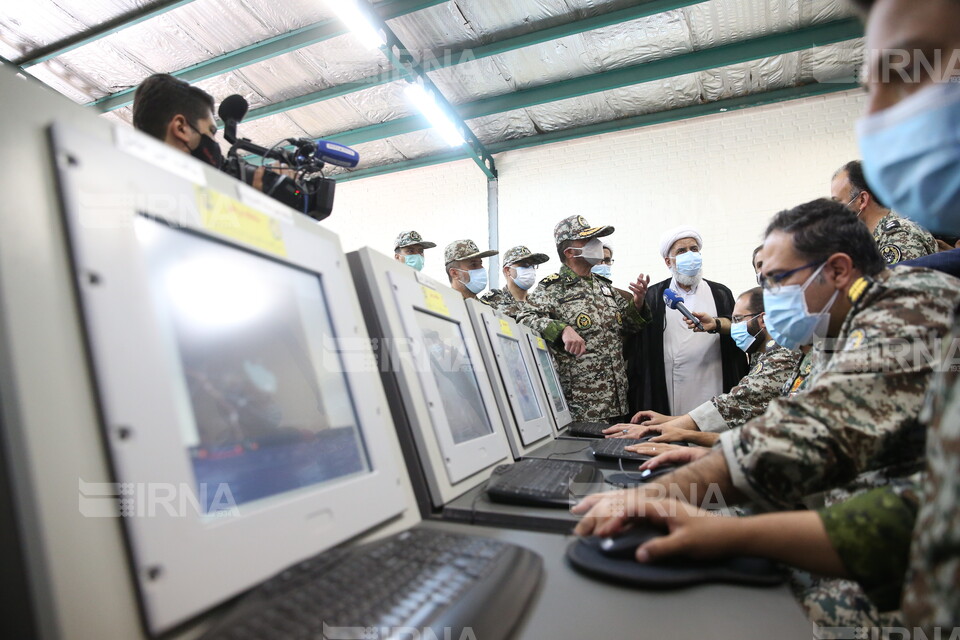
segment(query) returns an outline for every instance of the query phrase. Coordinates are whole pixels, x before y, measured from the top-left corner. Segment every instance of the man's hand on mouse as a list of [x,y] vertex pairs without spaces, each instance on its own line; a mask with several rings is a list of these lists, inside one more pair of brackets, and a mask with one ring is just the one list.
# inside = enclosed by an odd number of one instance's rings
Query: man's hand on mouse
[[711,558],[730,554],[729,542],[737,525],[737,518],[719,517],[683,501],[668,498],[649,502],[645,511],[645,521],[668,532],[664,535],[651,539],[637,548],[635,555],[638,562],[650,562],[677,555],[693,558]]

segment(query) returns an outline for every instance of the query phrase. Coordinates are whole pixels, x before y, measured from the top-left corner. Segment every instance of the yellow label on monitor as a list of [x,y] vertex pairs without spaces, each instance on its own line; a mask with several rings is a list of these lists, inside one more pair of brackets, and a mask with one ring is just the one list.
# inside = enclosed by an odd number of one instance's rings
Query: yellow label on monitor
[[444,316],[450,317],[450,312],[441,294],[437,291],[426,286],[422,286],[426,306],[429,310]]
[[504,335],[512,338],[513,336],[512,331],[508,322],[504,319],[500,319],[500,333]]
[[546,347],[545,342],[541,337],[537,337],[537,342],[538,348],[542,350],[546,350]]
[[203,227],[209,230],[277,256],[286,257],[286,249],[282,236],[280,222],[272,217],[219,192],[197,186],[196,191],[197,201]]

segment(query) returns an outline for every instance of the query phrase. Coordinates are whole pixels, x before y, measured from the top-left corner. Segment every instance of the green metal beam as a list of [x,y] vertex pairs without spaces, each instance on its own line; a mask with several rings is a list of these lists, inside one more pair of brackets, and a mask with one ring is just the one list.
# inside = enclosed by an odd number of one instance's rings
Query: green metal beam
[[[337,18],[313,24],[236,50],[171,73],[176,77],[188,82],[196,82],[219,75],[340,36],[344,35],[348,32]],[[384,20],[388,20],[442,4],[449,0],[386,0],[374,7],[374,11]],[[111,111],[131,104],[136,87],[132,87],[101,98],[86,105],[98,108],[102,112]]]
[[85,31],[37,49],[15,62],[23,70],[54,58],[115,33],[193,2],[195,0],[164,0],[116,17]]
[[[784,102],[799,99],[858,89],[859,85],[855,83],[817,83],[724,100],[600,123],[488,145],[488,150],[495,154],[598,135],[634,129]],[[338,182],[346,182],[470,158],[464,152],[428,156],[412,160],[352,171],[336,177]]]
[[[863,35],[862,23],[856,19],[847,19],[830,23],[711,48],[669,58],[553,83],[457,106],[458,113],[466,120],[634,85],[785,54],[814,47],[849,40]],[[413,132],[423,128],[421,118],[405,117],[328,136],[345,145],[354,145]]]
[[[561,25],[546,28],[478,46],[445,53],[429,61],[424,65],[427,71],[434,71],[480,59],[614,25],[702,3],[707,0],[655,0],[605,14],[593,16]],[[393,82],[398,79],[395,74],[388,71],[356,81],[321,90],[254,109],[247,114],[245,122],[273,115]]]

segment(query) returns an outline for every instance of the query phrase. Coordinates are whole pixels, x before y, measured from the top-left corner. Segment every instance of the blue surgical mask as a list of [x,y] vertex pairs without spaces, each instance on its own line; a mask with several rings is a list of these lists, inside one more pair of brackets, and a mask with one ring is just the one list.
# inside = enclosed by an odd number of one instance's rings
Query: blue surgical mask
[[676,256],[675,260],[678,273],[685,276],[696,276],[701,272],[702,266],[702,255],[698,252],[689,251]]
[[532,267],[513,267],[517,275],[512,279],[515,285],[522,290],[529,290],[534,285],[536,278],[536,270]]
[[740,349],[746,353],[756,341],[756,336],[750,334],[748,327],[749,321],[744,321],[742,322],[732,324],[730,329],[732,338]]
[[592,266],[591,271],[592,273],[596,274],[608,279],[612,279],[611,272],[612,274],[612,270],[610,265],[602,264]]
[[766,315],[766,329],[777,344],[791,350],[797,349],[801,346],[811,344],[816,338],[825,338],[830,318],[829,312],[838,296],[838,289],[820,312],[809,313],[804,292],[825,267],[825,262],[810,277],[803,285],[789,285],[781,287],[777,292],[764,291],[764,307]]
[[422,270],[424,266],[424,256],[418,254],[414,254],[405,256],[404,260],[406,265],[413,268],[418,271]]
[[923,89],[894,106],[862,119],[857,126],[865,173],[871,188],[884,203],[932,232],[957,233],[960,228],[960,82],[945,82]]
[[466,288],[474,294],[478,294],[487,288],[488,278],[487,273],[485,269],[481,268],[467,271],[461,270],[461,271],[469,274],[470,280],[464,284]]

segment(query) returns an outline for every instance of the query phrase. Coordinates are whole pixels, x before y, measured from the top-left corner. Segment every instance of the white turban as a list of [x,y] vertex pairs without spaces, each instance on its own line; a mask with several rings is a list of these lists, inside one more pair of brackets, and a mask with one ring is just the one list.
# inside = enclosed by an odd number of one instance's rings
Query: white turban
[[668,257],[671,248],[676,241],[686,238],[694,238],[702,250],[703,245],[702,238],[699,232],[691,226],[681,226],[670,230],[660,237],[660,253],[663,258]]

